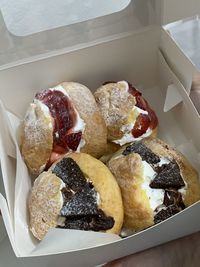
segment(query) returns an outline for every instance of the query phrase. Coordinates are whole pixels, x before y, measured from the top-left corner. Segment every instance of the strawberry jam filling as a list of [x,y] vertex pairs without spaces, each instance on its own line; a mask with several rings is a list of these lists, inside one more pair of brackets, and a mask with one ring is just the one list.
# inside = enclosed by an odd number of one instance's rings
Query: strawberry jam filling
[[152,129],[152,130],[156,128],[158,124],[158,120],[156,115],[155,113],[150,107],[147,101],[143,98],[141,93],[134,87],[133,88],[132,84],[128,83],[129,87],[129,93],[133,95],[135,97],[136,101],[136,106],[141,109],[148,112],[148,114],[140,114],[137,118],[134,126],[132,130],[132,136],[136,138],[145,134],[148,129]]
[[[61,155],[66,153],[70,150],[76,151],[79,145],[82,136],[82,132],[80,131],[76,133],[73,132],[73,128],[75,127],[77,120],[77,115],[73,105],[72,104],[67,95],[62,92],[58,90],[45,90],[42,92],[36,94],[35,98],[39,100],[48,107],[53,120],[53,128],[54,126],[53,135],[53,147],[52,154],[47,165],[49,166],[54,162],[54,158],[58,159],[60,154]],[[55,157],[52,155],[56,155]]]

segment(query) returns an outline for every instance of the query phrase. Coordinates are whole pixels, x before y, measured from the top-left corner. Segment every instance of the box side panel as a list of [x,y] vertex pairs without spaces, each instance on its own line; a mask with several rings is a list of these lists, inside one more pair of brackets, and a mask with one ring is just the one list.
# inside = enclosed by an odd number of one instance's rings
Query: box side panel
[[156,63],[157,61],[156,56],[159,37],[159,29],[156,29],[144,32],[121,39],[102,44],[57,56],[5,70],[0,71],[0,96],[7,108],[19,116],[23,116],[29,102],[31,102],[36,92],[55,85],[64,81],[77,81],[86,85],[92,90],[96,89],[104,82],[110,80],[128,80],[134,84],[141,84],[151,86],[157,78]]

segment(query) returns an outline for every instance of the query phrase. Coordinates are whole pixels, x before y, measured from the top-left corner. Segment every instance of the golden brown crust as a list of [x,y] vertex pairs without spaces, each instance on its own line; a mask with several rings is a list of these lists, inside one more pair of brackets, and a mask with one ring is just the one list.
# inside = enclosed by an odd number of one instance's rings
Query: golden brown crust
[[115,179],[107,167],[103,163],[87,154],[83,153],[71,153],[66,156],[73,159],[79,166],[82,171],[89,179],[92,183],[100,196],[100,204],[98,207],[103,210],[106,216],[110,216],[114,218],[115,222],[113,228],[106,231],[108,233],[119,234],[123,223],[123,206],[120,189]]
[[62,196],[61,192],[62,184],[62,180],[55,175],[50,172],[43,172],[35,181],[29,197],[29,205],[30,225],[30,229],[33,234],[37,239],[42,240],[47,233],[49,229],[57,226],[58,216],[62,207],[62,202],[61,200]]
[[48,112],[44,112],[38,102],[34,103],[30,104],[29,108],[27,112],[21,128],[21,152],[26,164],[32,173],[38,175],[42,171],[43,171],[48,161],[52,151],[53,145],[53,133],[52,120],[50,115]]
[[[144,181],[143,172],[142,160],[139,154],[133,153],[126,156],[122,155],[122,152],[125,150],[126,146],[124,146],[117,152],[113,156],[109,162],[108,166],[113,174],[116,178],[118,182],[122,192],[123,201],[124,205],[124,211],[125,215],[124,220],[124,227],[132,230],[137,231],[142,230],[154,224],[154,215],[153,211],[150,206],[149,200],[145,191],[141,189],[141,185]],[[186,206],[187,207],[200,200],[200,192],[199,177],[196,171],[182,154],[176,151],[171,147],[166,144],[162,141],[158,139],[149,138],[142,141],[150,150],[154,153],[160,157],[165,157],[171,160],[175,158],[175,160],[179,166],[182,175],[184,179],[187,184],[186,191],[186,195],[183,194],[183,199]]]
[[95,101],[94,97],[89,89],[83,85],[78,83],[72,82],[65,82],[61,84],[68,94],[72,101],[75,107],[86,124],[85,130],[83,134],[83,138],[86,143],[80,151],[90,154],[95,157],[98,158],[104,154],[106,150],[107,144],[107,128]]
[[127,89],[126,82],[117,83],[111,83],[104,85],[97,89],[94,95],[99,108],[104,119],[108,130],[108,140],[111,141],[119,139],[123,136],[123,132],[120,130],[122,126],[128,122],[128,116],[131,112],[136,103],[135,99],[132,95],[127,93]]
[[116,178],[121,190],[124,207],[124,228],[130,229],[134,231],[139,231],[144,229],[154,224],[154,218],[153,211],[150,206],[148,196],[142,188],[142,183],[144,182],[143,171],[143,167],[141,157],[137,154],[133,153],[125,157],[122,155],[111,159],[108,165],[111,171]]

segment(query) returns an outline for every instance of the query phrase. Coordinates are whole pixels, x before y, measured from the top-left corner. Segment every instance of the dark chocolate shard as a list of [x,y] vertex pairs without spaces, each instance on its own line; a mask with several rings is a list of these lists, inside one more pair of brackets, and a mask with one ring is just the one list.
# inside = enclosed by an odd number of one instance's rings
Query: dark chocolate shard
[[63,226],[58,226],[58,228],[70,229],[81,230],[90,230],[89,227],[89,222],[91,221],[91,217],[89,216],[85,216],[81,217],[74,217],[66,218],[65,223],[65,225]]
[[60,213],[65,219],[65,225],[63,226],[58,225],[57,227],[60,228],[72,229],[87,230],[100,231],[110,229],[114,226],[114,219],[111,217],[107,217],[102,210],[98,209],[97,197],[98,197],[97,193],[92,183],[87,181],[84,175],[79,167],[73,159],[69,158],[64,158],[59,162],[58,162],[52,172],[56,174],[65,183],[65,187],[61,190],[63,195],[64,203]]
[[180,189],[180,188],[185,186],[184,180],[183,179],[180,173],[180,170],[178,164],[174,161],[173,161],[168,164],[166,164],[159,168],[159,172],[154,179],[150,184],[150,187],[153,188],[159,188],[164,189],[171,188]]
[[99,212],[98,216],[93,217],[91,222],[90,223],[90,229],[94,231],[101,231],[111,229],[114,225],[114,219],[112,217],[108,216],[106,216],[102,210],[99,210]]
[[95,231],[104,231],[110,229],[114,226],[114,219],[111,217],[107,217],[102,210],[99,210],[97,215],[89,216],[74,216],[66,218],[65,225],[66,226],[58,226],[58,228],[73,229],[82,230],[86,230],[86,231],[90,230]]
[[154,216],[154,223],[156,224],[161,222],[167,219],[181,211],[182,209],[176,205],[172,205],[170,206],[165,209],[163,209]]
[[175,205],[181,208],[182,209],[186,208],[185,207],[182,197],[182,194],[175,189],[171,189],[173,188],[165,190],[164,200],[163,204],[167,207],[171,205]]
[[75,194],[69,201],[64,204],[60,212],[61,216],[69,217],[67,216],[78,216],[93,215],[97,215],[98,213],[97,200],[97,193],[92,185],[88,183],[83,189]]
[[87,182],[85,177],[78,165],[72,158],[64,158],[59,162],[58,162],[52,171],[54,173],[61,179],[62,179],[66,186],[76,192],[80,190],[80,188],[81,188],[85,186]]
[[160,162],[160,158],[155,154],[148,148],[142,143],[140,142],[136,142],[126,147],[122,154],[125,156],[126,156],[132,153],[132,152],[137,153],[141,156],[142,160],[143,160],[150,164],[156,164]]

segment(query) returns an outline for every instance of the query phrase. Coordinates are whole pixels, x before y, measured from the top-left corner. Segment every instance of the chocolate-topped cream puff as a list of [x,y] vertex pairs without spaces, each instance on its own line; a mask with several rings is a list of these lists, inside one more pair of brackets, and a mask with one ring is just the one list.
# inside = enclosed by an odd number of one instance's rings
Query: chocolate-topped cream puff
[[111,159],[108,164],[108,167],[116,178],[121,190],[123,200],[125,217],[124,220],[124,227],[125,231],[123,234],[140,231],[164,220],[179,212],[185,208],[200,200],[200,190],[199,177],[197,172],[183,155],[175,150],[159,139],[148,138],[141,141],[132,143],[118,151]]
[[100,113],[92,94],[88,88],[78,83],[70,82],[65,82],[55,87],[45,90],[36,94],[34,101],[30,105],[22,125],[21,145],[21,149],[25,162],[32,173],[39,174],[64,154],[70,151],[79,151],[88,153],[95,157],[99,157],[105,152],[107,144],[107,131],[105,123]]
[[156,115],[142,95],[138,90],[129,83],[125,81],[118,82],[108,82],[101,86],[94,94],[97,103],[99,107],[106,124],[108,132],[108,139],[109,141],[122,146],[122,145],[148,137],[156,134],[156,130],[158,125],[158,120]]
[[69,153],[61,159],[53,164],[47,172],[43,172],[35,181],[29,198],[30,230],[37,239],[42,240],[50,228],[78,229],[83,230],[100,231],[110,233],[119,234],[123,223],[123,206],[121,194],[119,187],[115,179],[107,167],[103,163],[87,154],[83,153]]

